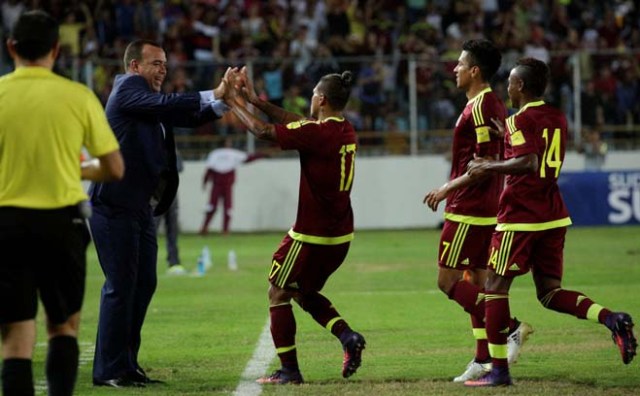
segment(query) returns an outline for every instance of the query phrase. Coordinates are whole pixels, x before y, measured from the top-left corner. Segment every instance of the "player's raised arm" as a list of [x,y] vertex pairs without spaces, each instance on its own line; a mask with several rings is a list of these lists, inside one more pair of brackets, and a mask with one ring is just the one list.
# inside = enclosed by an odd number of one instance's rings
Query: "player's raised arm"
[[248,78],[246,67],[243,67],[240,71],[240,77],[242,80],[243,84],[242,92],[245,99],[250,103],[255,106],[267,115],[273,121],[280,124],[288,124],[288,123],[305,119],[305,117],[295,113],[287,111],[286,110],[260,98],[256,93],[252,81]]
[[[224,96],[224,100],[231,108],[233,112],[238,118],[248,129],[253,135],[262,140],[275,141],[276,137],[275,126],[262,120],[247,109],[244,101],[241,97],[240,90],[241,86],[237,82],[238,73],[231,72],[224,75],[227,82]],[[246,80],[242,79],[242,84],[246,84]],[[252,85],[250,90],[253,90]]]

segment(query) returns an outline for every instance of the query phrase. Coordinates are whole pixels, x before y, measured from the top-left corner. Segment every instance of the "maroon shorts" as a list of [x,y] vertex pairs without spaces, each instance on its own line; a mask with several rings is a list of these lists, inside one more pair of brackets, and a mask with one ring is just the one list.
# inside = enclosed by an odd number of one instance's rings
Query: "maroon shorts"
[[507,278],[512,278],[526,273],[530,270],[537,274],[561,280],[563,272],[563,251],[566,232],[566,226],[542,231],[529,232],[521,231],[495,231],[491,243],[491,252],[488,266],[497,274]]
[[337,245],[318,245],[297,241],[286,235],[274,255],[269,275],[269,282],[275,286],[285,289],[305,291],[320,291],[329,277],[343,262],[347,254],[350,244],[349,242]]
[[461,223],[445,220],[440,240],[438,260],[439,267],[459,270],[474,269],[485,269],[488,261],[489,246],[495,225],[481,226]]

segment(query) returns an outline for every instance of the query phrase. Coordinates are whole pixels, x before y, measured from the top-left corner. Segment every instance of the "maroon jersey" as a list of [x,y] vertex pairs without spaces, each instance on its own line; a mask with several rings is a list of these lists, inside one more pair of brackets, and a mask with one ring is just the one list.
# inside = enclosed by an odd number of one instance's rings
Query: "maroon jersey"
[[353,214],[350,199],[350,193],[354,178],[356,146],[356,134],[351,124],[343,118],[332,117],[319,122],[306,120],[294,122],[287,125],[276,125],[277,141],[283,150],[297,150],[300,155],[301,169],[298,206],[296,222],[289,234],[293,239],[310,243],[329,245],[344,243],[353,239]]
[[[504,104],[491,89],[487,88],[481,92],[468,102],[455,125],[452,152],[452,161],[450,181],[465,174],[469,162],[476,156],[497,156],[501,158],[502,150],[502,142],[500,138],[491,134],[488,129],[495,127],[490,119],[495,118],[503,122],[507,115],[507,110]],[[498,211],[498,204],[503,182],[501,176],[495,175],[481,182],[457,190],[448,196],[445,208],[445,219],[477,225],[489,225],[496,224],[496,215]]]
[[572,223],[563,200],[557,182],[565,154],[567,131],[567,122],[563,112],[546,104],[542,101],[528,103],[514,115],[506,119],[505,150],[505,158],[510,159],[533,153],[538,156],[538,171],[531,173],[507,175],[505,188],[500,200],[500,209],[498,215],[497,231],[537,231],[566,226]]

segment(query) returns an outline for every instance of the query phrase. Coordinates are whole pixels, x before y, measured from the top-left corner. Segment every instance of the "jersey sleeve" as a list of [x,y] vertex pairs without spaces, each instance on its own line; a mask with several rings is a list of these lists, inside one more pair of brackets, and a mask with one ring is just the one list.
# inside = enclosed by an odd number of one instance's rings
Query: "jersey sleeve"
[[535,125],[531,119],[524,114],[517,114],[508,118],[506,121],[509,143],[510,141],[512,156],[514,157],[518,157],[537,152],[535,134]]
[[107,120],[103,107],[93,92],[87,90],[85,132],[83,143],[84,146],[91,156],[98,157],[110,153],[119,149],[119,144]]
[[486,156],[495,156],[500,154],[501,150],[501,142],[499,137],[489,131],[496,126],[493,125],[492,119],[497,119],[504,122],[505,110],[501,103],[495,100],[491,96],[485,95],[484,99],[473,105],[472,111],[472,118],[474,126],[474,130],[476,135],[476,145],[475,150],[477,155],[481,157]]
[[322,131],[318,122],[307,120],[300,120],[284,125],[280,124],[276,124],[277,142],[283,150],[297,150],[301,151],[318,150],[318,148],[322,147]]

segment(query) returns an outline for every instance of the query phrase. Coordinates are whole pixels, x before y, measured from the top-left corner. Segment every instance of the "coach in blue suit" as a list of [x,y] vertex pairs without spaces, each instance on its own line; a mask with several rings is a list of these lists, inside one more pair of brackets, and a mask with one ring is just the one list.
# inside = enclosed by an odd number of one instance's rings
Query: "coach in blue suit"
[[175,196],[178,184],[173,126],[195,126],[220,117],[227,108],[217,97],[221,98],[224,91],[224,82],[213,91],[178,94],[161,94],[161,86],[166,76],[166,54],[158,44],[147,40],[137,40],[128,45],[124,57],[126,74],[117,76],[106,106],[107,118],[118,139],[127,169],[124,180],[111,184],[96,183],[90,187],[90,195],[94,210],[90,224],[99,260],[106,279],[101,292],[100,311],[93,370],[93,385],[114,387],[143,386],[151,381],[138,363],[138,353],[141,343],[141,330],[145,316],[157,283],[156,265],[157,257],[156,232],[152,216],[165,213]]

